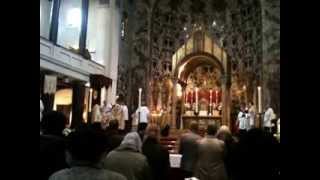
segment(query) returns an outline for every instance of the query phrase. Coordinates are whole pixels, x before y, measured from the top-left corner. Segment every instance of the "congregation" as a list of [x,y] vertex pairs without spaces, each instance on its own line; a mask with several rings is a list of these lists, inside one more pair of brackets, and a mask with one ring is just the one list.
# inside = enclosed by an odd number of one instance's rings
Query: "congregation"
[[177,153],[182,156],[179,168],[171,167],[170,156],[170,149],[162,140],[171,136],[169,124],[161,129],[158,125],[149,121],[139,123],[136,130],[125,131],[121,129],[118,119],[111,119],[106,127],[101,121],[89,124],[82,124],[78,127],[65,133],[67,118],[60,112],[52,111],[43,114],[40,124],[40,158],[41,162],[40,169],[41,179],[58,180],[76,179],[81,180],[87,179],[98,180],[108,179],[121,180],[163,180],[196,178],[202,180],[231,180],[254,179],[273,179],[280,176],[279,157],[279,143],[269,130],[253,128],[232,134],[228,126],[220,126],[216,123],[211,123],[207,126],[205,135],[200,134],[198,122],[192,121],[188,130],[177,137]]

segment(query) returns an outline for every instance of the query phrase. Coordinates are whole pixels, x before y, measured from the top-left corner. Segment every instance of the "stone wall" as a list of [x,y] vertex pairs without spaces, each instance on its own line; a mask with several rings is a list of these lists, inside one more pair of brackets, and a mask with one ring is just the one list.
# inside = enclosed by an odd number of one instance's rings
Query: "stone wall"
[[275,111],[280,116],[280,0],[261,0],[262,10],[263,46],[263,69],[262,78],[264,91],[263,92],[264,105],[266,106],[270,105]]

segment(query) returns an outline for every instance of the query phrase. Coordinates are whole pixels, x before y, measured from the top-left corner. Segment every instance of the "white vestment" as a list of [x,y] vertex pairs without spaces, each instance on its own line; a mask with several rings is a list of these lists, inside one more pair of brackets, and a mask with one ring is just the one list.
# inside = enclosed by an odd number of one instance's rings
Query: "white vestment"
[[248,124],[249,116],[245,113],[240,111],[238,115],[238,119],[237,117],[239,124],[239,129],[243,130],[247,130],[248,128],[248,126],[249,122]]
[[[140,115],[140,123],[148,123],[148,117],[150,113],[150,112],[148,108],[149,107],[144,106],[141,106]],[[138,118],[137,120],[139,121],[139,107],[136,111],[136,117]]]
[[271,121],[275,116],[274,112],[272,108],[268,108],[266,112],[264,114],[264,127],[270,127],[268,128],[272,127]]
[[44,109],[44,106],[42,100],[40,98],[40,123],[42,119],[42,113]]

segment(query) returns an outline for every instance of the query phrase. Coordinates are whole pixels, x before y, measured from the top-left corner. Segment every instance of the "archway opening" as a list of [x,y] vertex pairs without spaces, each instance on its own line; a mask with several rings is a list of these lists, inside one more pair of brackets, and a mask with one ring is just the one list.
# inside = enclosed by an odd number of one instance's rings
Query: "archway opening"
[[[176,84],[174,90],[176,95],[173,99],[173,104],[175,111],[172,117],[177,118],[176,127],[182,129],[187,128],[190,121],[197,120],[202,128],[212,121],[216,121],[220,124],[222,124],[222,107],[227,103],[223,101],[223,96],[225,89],[223,86],[223,77],[226,71],[220,61],[212,55],[204,53],[193,53],[181,60],[174,70],[173,74]],[[180,90],[182,95],[179,96],[180,92]]]

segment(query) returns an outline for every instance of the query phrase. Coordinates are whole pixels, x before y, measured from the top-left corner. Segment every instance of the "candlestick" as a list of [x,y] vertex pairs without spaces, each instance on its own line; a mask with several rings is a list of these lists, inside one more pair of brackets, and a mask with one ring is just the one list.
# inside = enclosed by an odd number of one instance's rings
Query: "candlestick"
[[189,92],[185,91],[185,104],[189,103],[188,102],[188,95],[187,97],[188,93]]
[[191,110],[193,106],[193,91],[191,91]]
[[93,111],[92,110],[92,94],[93,90],[94,89],[90,88],[89,93],[89,112]]
[[218,90],[216,90],[216,104],[218,104]]
[[138,106],[138,125],[140,122],[140,118],[141,104],[141,100],[142,88],[139,88],[139,99],[138,103],[139,101]]
[[212,90],[210,90],[210,102],[208,103],[212,104]]
[[262,105],[261,92],[261,87],[259,86],[257,87],[258,91],[258,112],[261,113],[262,113]]
[[141,104],[141,100],[142,88],[139,88],[139,100],[138,103],[139,101],[138,107],[140,112]]
[[196,88],[196,96],[195,94],[196,98],[195,102],[196,104],[195,111],[198,112],[198,88]]

